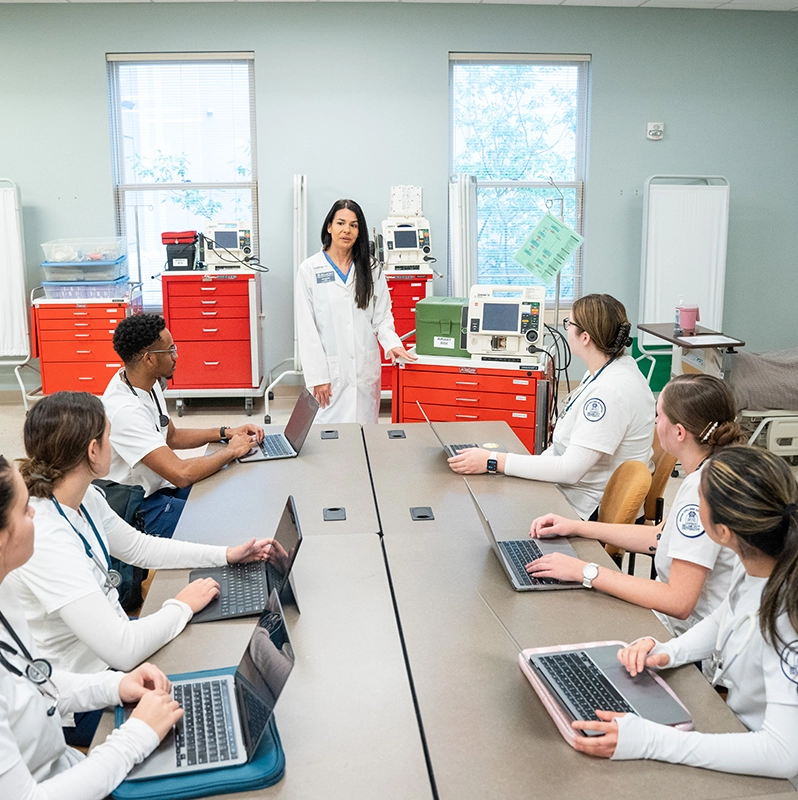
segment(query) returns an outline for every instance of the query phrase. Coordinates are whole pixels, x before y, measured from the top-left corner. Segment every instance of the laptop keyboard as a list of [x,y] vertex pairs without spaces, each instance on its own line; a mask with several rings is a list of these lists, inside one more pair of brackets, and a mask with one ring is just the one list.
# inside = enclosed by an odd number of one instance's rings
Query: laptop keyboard
[[221,589],[220,602],[220,612],[222,616],[258,614],[264,609],[266,594],[266,573],[261,562],[252,562],[247,564],[227,565],[221,568],[220,585]]
[[288,456],[293,455],[293,450],[288,444],[282,435],[266,435],[259,445],[264,455],[271,457],[280,456]]
[[590,720],[597,720],[596,710],[603,710],[634,713],[634,710],[603,674],[585,651],[566,653],[557,653],[538,657],[539,661],[544,664],[560,691],[573,705],[577,713],[577,719]]
[[211,679],[174,686],[173,697],[184,710],[184,717],[175,724],[175,754],[178,767],[229,761],[238,757],[238,750],[235,738],[228,682],[217,679]]
[[450,456],[453,457],[458,454],[458,452],[462,450],[469,449],[478,448],[480,445],[473,443],[467,444],[454,444],[446,445],[446,449]]
[[543,553],[535,542],[530,540],[511,540],[498,542],[499,546],[507,556],[520,583],[527,586],[538,585],[552,585],[561,583],[561,581],[551,578],[537,578],[526,572],[526,565],[532,561],[542,557]]

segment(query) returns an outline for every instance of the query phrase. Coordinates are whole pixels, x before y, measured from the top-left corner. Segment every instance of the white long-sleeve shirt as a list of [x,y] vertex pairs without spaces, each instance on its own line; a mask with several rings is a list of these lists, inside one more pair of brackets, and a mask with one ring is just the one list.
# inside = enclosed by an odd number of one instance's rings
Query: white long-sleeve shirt
[[[23,673],[18,677],[0,665],[0,797],[16,800],[98,800],[107,796],[124,778],[132,767],[152,752],[158,744],[158,735],[142,720],[131,719],[113,733],[105,743],[95,748],[88,757],[67,746],[63,737],[61,712],[85,711],[119,704],[118,687],[123,675],[114,671],[82,675],[55,670],[51,679],[60,692],[59,710],[51,716],[46,715],[51,703],[24,674],[25,663],[6,651],[4,656]],[[0,587],[0,609],[34,658],[38,655],[22,610],[5,581]],[[18,646],[8,631],[0,624],[0,639],[18,651]]]
[[735,569],[729,595],[717,610],[678,638],[656,646],[652,653],[668,653],[670,667],[709,658],[717,649],[721,663],[720,682],[728,688],[727,704],[750,731],[742,733],[710,734],[694,731],[686,732],[653,723],[630,714],[618,719],[619,738],[613,759],[653,759],[735,773],[790,779],[798,773],[798,638],[784,613],[779,619],[777,627],[788,646],[775,649],[764,641],[759,626],[758,611],[766,579],[748,576],[740,563]]
[[[31,505],[36,509],[34,554],[27,564],[9,574],[6,581],[16,592],[39,650],[54,666],[67,671],[89,673],[111,668],[130,670],[181,632],[192,616],[191,609],[182,601],[168,599],[159,611],[142,619],[131,621],[119,603],[117,590],[106,586],[105,576],[93,560],[87,556],[83,543],[70,524],[82,533],[98,559],[104,560],[103,552],[87,520],[72,508],[61,505],[68,520],[61,516],[51,499],[31,498]],[[110,508],[99,490],[91,485],[82,501],[110,554],[128,563],[145,568],[178,568],[216,566],[226,564],[226,548],[179,541],[144,535],[127,524]]]

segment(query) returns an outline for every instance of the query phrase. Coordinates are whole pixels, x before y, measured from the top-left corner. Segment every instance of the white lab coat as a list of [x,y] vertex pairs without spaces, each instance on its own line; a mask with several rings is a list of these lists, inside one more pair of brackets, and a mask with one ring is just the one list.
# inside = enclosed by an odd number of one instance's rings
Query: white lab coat
[[373,269],[374,293],[367,309],[358,309],[355,299],[353,267],[344,284],[325,256],[322,250],[302,263],[298,270],[295,289],[295,309],[300,356],[307,388],[330,383],[332,395],[330,405],[318,412],[315,422],[325,424],[352,422],[364,424],[378,422],[380,391],[380,357],[377,342],[387,351],[402,344],[395,330],[387,282],[379,266]]

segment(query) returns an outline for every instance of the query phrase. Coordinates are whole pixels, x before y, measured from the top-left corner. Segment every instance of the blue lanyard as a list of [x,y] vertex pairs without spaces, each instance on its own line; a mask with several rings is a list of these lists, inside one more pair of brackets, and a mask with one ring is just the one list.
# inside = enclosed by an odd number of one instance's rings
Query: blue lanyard
[[[87,520],[104,555],[108,571],[110,571],[112,566],[109,555],[104,543],[95,526],[92,519],[82,503],[79,507],[81,512]],[[66,515],[54,495],[52,499],[59,513],[67,522],[83,543],[86,554],[90,559],[94,559],[92,548],[86,539],[72,523]]]
[[612,363],[613,359],[609,359],[588,381],[586,381],[577,395],[569,402],[567,404],[563,412],[562,417],[567,413],[574,404],[581,396],[590,384],[595,381],[606,368]]
[[325,250],[324,254],[325,258],[339,276],[344,284],[347,284],[348,274],[351,274],[351,264],[350,267],[350,272],[344,275],[336,264],[332,261]]

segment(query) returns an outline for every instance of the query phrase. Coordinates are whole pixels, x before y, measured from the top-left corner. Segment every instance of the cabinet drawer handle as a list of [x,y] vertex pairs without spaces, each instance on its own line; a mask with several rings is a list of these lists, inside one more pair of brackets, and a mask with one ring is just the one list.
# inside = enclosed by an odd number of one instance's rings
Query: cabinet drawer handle
[[78,380],[83,381],[91,381],[95,378],[91,377],[79,377]]
[[73,326],[76,327],[89,327],[89,323],[74,323]]
[[477,386],[480,384],[477,382],[461,381],[455,381],[455,385]]
[[76,350],[76,353],[79,354],[90,354],[91,352],[91,350]]
[[75,335],[76,338],[89,338],[90,336],[90,334],[77,333]]
[[200,287],[201,291],[216,291],[217,289],[217,287],[213,286],[211,287]]
[[203,333],[213,333],[218,332],[218,328],[202,328]]
[[476,420],[480,418],[476,415],[473,415],[455,414],[455,417],[459,419],[472,419]]
[[218,312],[214,311],[210,312],[203,311],[200,313],[204,316],[214,316],[218,315]]
[[457,397],[455,398],[457,402],[468,402],[475,403],[479,402],[478,399],[474,398],[467,398]]
[[217,304],[217,301],[207,300],[200,300],[201,304],[206,305],[213,305]]
[[220,361],[212,362],[206,361],[203,363],[207,366],[218,366],[220,363]]
[[73,311],[73,316],[88,316],[88,312],[83,312]]

